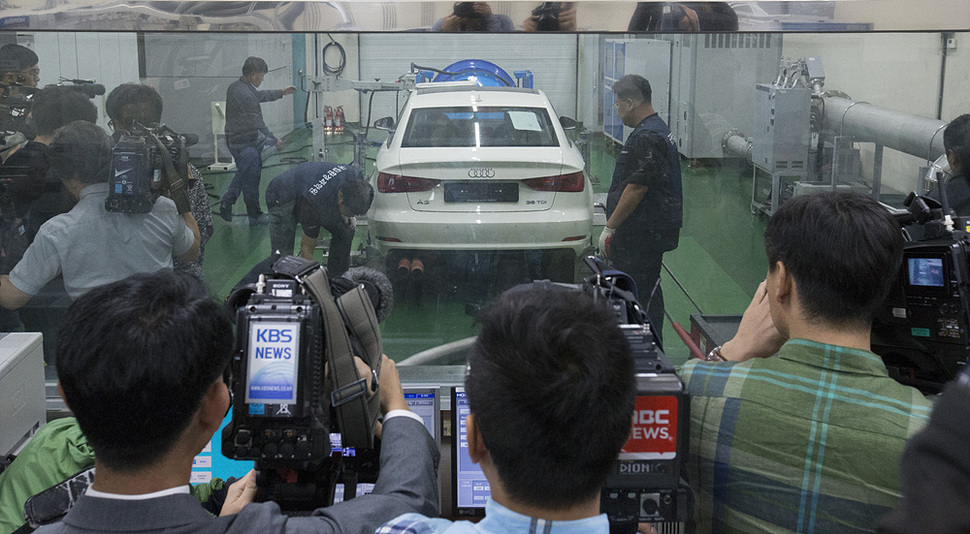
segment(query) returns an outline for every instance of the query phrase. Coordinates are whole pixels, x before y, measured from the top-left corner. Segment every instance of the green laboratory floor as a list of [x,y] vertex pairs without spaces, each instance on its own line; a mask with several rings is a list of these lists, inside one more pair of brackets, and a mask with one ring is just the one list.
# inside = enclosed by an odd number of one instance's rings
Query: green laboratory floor
[[[765,274],[767,263],[763,247],[764,216],[751,214],[751,170],[734,162],[682,160],[684,203],[684,223],[678,248],[665,254],[662,281],[668,319],[664,326],[665,353],[675,363],[685,360],[689,352],[672,327],[671,320],[689,330],[690,316],[699,310],[706,314],[741,314]],[[519,277],[508,276],[508,258],[500,261],[475,256],[468,270],[458,275],[454,269],[428,270],[424,279],[395,281],[395,310],[382,324],[385,353],[398,361],[416,353],[476,334],[473,313],[502,288],[521,282],[529,270],[526,266]],[[232,179],[233,172],[206,171],[201,165],[212,197],[215,230],[205,249],[204,273],[212,293],[222,299],[252,266],[270,253],[268,226],[249,227],[242,199],[237,202],[232,224],[218,217],[218,200]],[[287,136],[282,150],[265,158],[261,182],[261,205],[265,205],[262,195],[267,184],[277,175],[303,160],[311,152],[309,131],[300,129]],[[606,193],[612,174],[616,146],[600,137],[591,142],[589,173],[596,193]],[[349,163],[353,154],[350,134],[331,136],[328,146],[329,161]],[[359,228],[353,249],[359,250],[366,238],[365,228]],[[489,278],[487,272],[503,271],[504,276]],[[576,271],[582,276],[589,272],[581,265]],[[369,148],[368,156],[372,159],[377,149]],[[595,227],[594,242],[602,227]]]

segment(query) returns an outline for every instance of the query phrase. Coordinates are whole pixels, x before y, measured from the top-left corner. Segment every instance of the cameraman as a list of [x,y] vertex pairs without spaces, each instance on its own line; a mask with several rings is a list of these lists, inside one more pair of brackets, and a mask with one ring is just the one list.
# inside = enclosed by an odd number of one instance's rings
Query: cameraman
[[312,260],[321,227],[332,234],[328,256],[327,272],[332,278],[343,274],[349,266],[351,245],[355,234],[356,216],[367,212],[372,202],[374,193],[370,184],[363,179],[359,170],[353,167],[323,162],[305,162],[281,174],[271,181],[266,190],[266,202],[269,214],[271,244],[273,251],[279,251],[284,255],[292,254],[297,222],[301,227],[300,257]]
[[917,389],[900,384],[890,377],[881,358],[869,350],[872,315],[884,303],[902,263],[903,243],[899,225],[876,200],[855,192],[824,192],[790,198],[768,221],[764,238],[769,265],[766,280],[760,285],[733,340],[711,351],[706,361],[690,360],[677,370],[691,398],[691,446],[687,470],[696,498],[697,532],[793,532],[814,530],[818,532],[871,531],[879,518],[900,501],[899,460],[908,439],[926,424],[932,405]]
[[522,30],[527,32],[544,31],[560,31],[567,32],[577,30],[577,9],[574,2],[544,2],[533,10],[531,16],[523,20]]
[[13,118],[10,113],[11,107],[21,107],[29,104],[29,96],[35,91],[40,79],[39,58],[33,50],[18,44],[8,44],[0,47],[0,101],[3,105],[3,120],[0,120],[0,129],[4,130],[10,134],[0,136],[0,159],[4,160],[12,153],[11,149],[15,149],[30,139],[34,137],[34,132],[18,120]]
[[[163,102],[161,97],[153,87],[137,83],[123,83],[110,92],[104,105],[109,118],[109,125],[114,131],[112,138],[115,143],[125,134],[138,131],[142,127],[157,127],[160,123],[163,110]],[[191,211],[197,223],[200,235],[199,257],[192,261],[184,261],[179,258],[174,258],[174,269],[182,270],[203,278],[203,265],[205,246],[214,231],[212,223],[212,214],[201,173],[196,167],[189,163],[188,168],[189,185],[188,190]]]
[[[607,515],[600,513],[601,492],[608,475],[631,432],[636,389],[632,351],[610,308],[579,292],[530,289],[505,293],[479,317],[482,328],[470,350],[465,385],[471,409],[466,421],[469,457],[481,467],[492,489],[483,520],[476,525],[411,514],[401,516],[380,528],[377,534],[416,534],[481,532],[496,533],[609,533]],[[644,525],[640,532],[652,531]]]
[[[950,170],[950,178],[938,186],[946,188],[949,208],[958,216],[970,216],[970,179],[966,174],[970,161],[970,114],[963,114],[950,122],[943,131],[943,139],[946,157]],[[939,188],[930,192],[930,197],[940,199]]]
[[152,272],[171,266],[173,254],[189,261],[198,258],[200,242],[198,227],[187,205],[184,190],[179,191],[174,180],[166,172],[165,179],[172,187],[176,202],[166,197],[158,197],[150,213],[132,214],[109,212],[105,208],[112,155],[110,139],[98,126],[84,121],[77,121],[56,130],[50,148],[51,169],[79,201],[68,213],[54,217],[42,225],[37,235],[9,276],[0,276],[0,305],[8,309],[18,309],[59,274],[63,274],[65,290],[73,300],[92,289],[140,272]]
[[507,15],[499,14],[493,14],[491,6],[486,2],[455,2],[452,13],[434,23],[431,30],[449,32],[464,31],[509,32],[514,31],[514,26],[511,20]]
[[370,532],[387,519],[406,512],[437,513],[436,447],[417,416],[409,412],[394,363],[384,355],[380,377],[380,402],[385,411],[380,476],[373,493],[313,512],[311,517],[284,517],[275,503],[248,504],[256,490],[252,474],[244,478],[244,488],[232,487],[219,519],[207,514],[188,490],[192,461],[219,428],[231,401],[222,374],[232,357],[233,326],[224,308],[209,296],[201,280],[185,273],[165,272],[141,274],[91,291],[72,305],[57,343],[58,388],[95,452],[97,475],[92,485],[60,523],[40,528],[39,533],[82,532],[221,532],[266,534],[290,532]]
[[34,88],[38,86],[40,78],[39,58],[35,52],[29,48],[18,44],[8,44],[0,47],[0,82],[9,86],[22,86]]
[[[83,120],[94,124],[97,119],[97,109],[91,101],[83,95],[67,87],[49,86],[38,93],[30,114],[30,122],[37,133],[36,137],[12,153],[0,168],[0,179],[9,180],[8,191],[11,195],[12,206],[0,203],[0,209],[5,220],[14,217],[23,221],[23,237],[30,242],[42,223],[54,216],[68,211],[73,207],[75,200],[57,177],[50,174],[49,147],[56,129],[77,120]],[[15,259],[5,255],[4,260],[9,266],[2,274],[6,274],[19,260],[20,254]],[[7,213],[7,208],[12,208],[12,213]]]
[[[25,237],[31,241],[42,223],[56,215],[68,212],[77,202],[57,177],[50,173],[49,149],[55,130],[74,121],[81,120],[94,124],[97,120],[97,109],[90,99],[67,87],[47,86],[37,94],[29,116],[30,123],[36,132],[36,137],[12,153],[0,168],[0,177],[9,179],[16,217],[24,219]],[[19,260],[19,256],[9,264],[11,268]]]

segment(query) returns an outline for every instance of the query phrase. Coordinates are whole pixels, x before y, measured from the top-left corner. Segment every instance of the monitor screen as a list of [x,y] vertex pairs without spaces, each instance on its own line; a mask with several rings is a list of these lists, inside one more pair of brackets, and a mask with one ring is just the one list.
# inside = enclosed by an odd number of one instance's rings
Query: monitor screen
[[465,421],[469,411],[469,407],[464,387],[454,387],[452,393],[452,448],[453,452],[452,471],[452,499],[455,517],[483,516],[486,503],[490,495],[490,486],[478,464],[473,463],[469,456]]
[[[438,396],[439,390],[438,386],[407,386],[403,387],[405,399],[412,412],[420,416],[425,426],[437,443],[440,435],[440,402]],[[330,433],[331,454],[339,453],[345,457],[356,457],[356,449],[343,446],[341,433]]]
[[434,439],[439,443],[440,437],[440,412],[439,387],[435,386],[403,386],[405,399],[411,411],[421,417],[427,429]]
[[932,287],[937,287],[942,288],[945,284],[943,258],[939,257],[907,257],[908,276],[910,286]]

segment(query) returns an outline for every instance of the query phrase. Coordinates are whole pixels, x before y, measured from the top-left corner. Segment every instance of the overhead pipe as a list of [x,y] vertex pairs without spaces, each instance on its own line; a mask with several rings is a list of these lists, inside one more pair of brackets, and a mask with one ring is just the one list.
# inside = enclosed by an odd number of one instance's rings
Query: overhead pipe
[[837,96],[823,96],[824,123],[827,129],[839,135],[852,137],[859,141],[870,141],[932,162],[945,152],[942,132],[947,122],[899,112],[879,107],[868,103]]

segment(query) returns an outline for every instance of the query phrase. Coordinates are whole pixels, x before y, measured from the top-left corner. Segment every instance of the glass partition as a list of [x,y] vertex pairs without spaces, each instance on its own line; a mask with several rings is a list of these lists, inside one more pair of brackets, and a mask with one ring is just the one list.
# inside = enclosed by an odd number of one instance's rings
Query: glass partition
[[[229,222],[220,218],[220,202],[237,170],[224,136],[227,90],[249,56],[263,57],[269,68],[259,89],[297,88],[296,93],[260,106],[267,128],[284,143],[263,150],[259,203],[266,210],[266,187],[281,173],[309,160],[358,166],[376,192],[373,208],[357,219],[350,264],[373,267],[389,276],[395,308],[382,324],[386,352],[396,360],[460,363],[475,328],[473,315],[504,289],[541,278],[576,285],[590,273],[582,258],[593,253],[605,220],[604,205],[622,143],[628,133],[616,114],[612,83],[627,73],[643,74],[652,83],[654,108],[670,126],[681,155],[685,218],[677,249],[666,253],[661,285],[665,296],[664,350],[677,362],[688,354],[672,323],[688,328],[692,314],[741,314],[767,268],[761,237],[767,216],[790,196],[834,187],[864,191],[895,207],[909,191],[933,188],[933,164],[942,154],[941,126],[970,108],[970,97],[961,87],[970,74],[970,38],[962,9],[953,17],[935,16],[936,2],[906,23],[881,12],[886,2],[731,2],[740,32],[675,32],[673,13],[661,10],[652,32],[627,33],[631,19],[648,16],[632,2],[583,2],[552,12],[569,32],[522,31],[551,18],[533,3],[493,2],[490,15],[511,21],[512,31],[449,32],[430,29],[457,16],[452,3],[198,3],[144,2],[119,6],[94,3],[57,13],[26,7],[9,10],[0,40],[23,45],[37,52],[41,87],[51,84],[112,89],[127,81],[152,85],[165,103],[160,121],[176,132],[199,137],[187,150],[205,185],[212,232],[204,247],[203,276],[214,294],[223,299],[251,268],[271,253],[269,226],[251,223],[239,201]],[[423,95],[414,87],[467,60],[484,60],[500,68],[519,89],[484,91],[478,104],[461,95],[462,88]],[[43,332],[50,362],[53,336],[70,299],[55,280],[18,311],[14,328]],[[92,94],[100,126],[111,133],[104,94]],[[8,125],[24,108],[10,93],[2,108]],[[329,245],[325,229],[314,257],[326,264]],[[646,306],[650,291],[640,287],[640,299]]]

